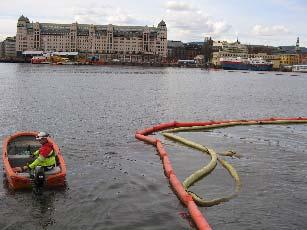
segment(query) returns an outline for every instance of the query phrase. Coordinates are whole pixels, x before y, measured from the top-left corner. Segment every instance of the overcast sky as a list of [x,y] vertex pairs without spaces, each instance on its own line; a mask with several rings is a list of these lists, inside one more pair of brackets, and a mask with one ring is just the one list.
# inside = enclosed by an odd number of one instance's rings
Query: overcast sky
[[215,40],[225,40],[234,41],[238,37],[240,41],[246,44],[259,44],[279,46],[280,45],[295,45],[296,38],[300,36],[301,46],[307,46],[307,0],[197,0],[168,1],[162,0],[115,0],[109,1],[99,0],[54,0],[50,1],[34,0],[0,0],[0,40],[7,36],[11,36],[16,34],[16,25],[18,17],[22,14],[26,16],[32,21],[62,23],[71,23],[77,21],[78,23],[95,24],[140,25],[156,26],[162,19],[166,22],[168,30],[168,40],[181,40],[185,42],[192,41],[203,41],[205,36],[210,36]]

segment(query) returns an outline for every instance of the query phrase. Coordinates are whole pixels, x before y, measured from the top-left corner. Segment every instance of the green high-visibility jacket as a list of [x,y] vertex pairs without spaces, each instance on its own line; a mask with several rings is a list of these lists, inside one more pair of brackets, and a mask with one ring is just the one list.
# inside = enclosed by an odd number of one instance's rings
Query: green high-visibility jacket
[[32,154],[37,158],[29,165],[29,167],[31,170],[35,168],[37,166],[46,166],[44,167],[50,166],[54,166],[56,163],[55,153],[54,150],[51,151],[47,157],[44,157],[39,154],[39,149]]

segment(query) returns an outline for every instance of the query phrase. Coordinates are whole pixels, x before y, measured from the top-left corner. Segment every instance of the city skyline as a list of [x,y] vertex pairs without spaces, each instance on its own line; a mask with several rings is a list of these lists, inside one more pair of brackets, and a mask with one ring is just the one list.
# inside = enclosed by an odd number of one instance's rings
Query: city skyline
[[307,2],[300,0],[261,0],[256,3],[249,1],[230,0],[226,1],[219,0],[212,2],[208,0],[194,1],[166,1],[158,0],[153,3],[146,1],[139,2],[134,0],[129,2],[122,0],[116,0],[111,3],[98,3],[92,0],[86,2],[78,0],[61,2],[58,0],[46,3],[35,0],[30,0],[26,2],[17,0],[8,2],[1,3],[0,14],[0,40],[2,40],[7,36],[12,36],[16,34],[16,28],[17,20],[22,13],[32,21],[59,23],[70,23],[74,22],[90,24],[138,25],[156,26],[162,18],[166,23],[168,28],[168,40],[182,40],[183,42],[196,41],[203,41],[205,36],[210,36],[215,40],[222,40],[235,41],[238,37],[241,42],[247,44],[259,44],[276,46],[289,45],[295,45],[296,38],[300,36],[300,46],[307,46],[307,32],[304,28],[304,23],[307,19]]

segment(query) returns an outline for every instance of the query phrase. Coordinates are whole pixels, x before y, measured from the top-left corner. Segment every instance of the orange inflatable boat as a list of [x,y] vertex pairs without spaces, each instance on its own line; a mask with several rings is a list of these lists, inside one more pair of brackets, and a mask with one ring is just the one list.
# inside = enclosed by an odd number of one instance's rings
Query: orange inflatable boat
[[[6,175],[9,187],[14,190],[24,189],[28,188],[32,188],[33,184],[30,173],[26,172],[20,173],[14,172],[13,168],[17,167],[21,167],[34,160],[33,159],[30,154],[36,150],[41,146],[39,142],[34,138],[39,132],[17,132],[4,140],[2,152],[4,170]],[[62,155],[58,146],[52,138],[48,137],[48,141],[53,144],[53,148],[56,154],[56,166],[52,169],[45,172],[45,180],[44,187],[48,188],[59,187],[65,186],[66,182],[66,167],[64,159]]]

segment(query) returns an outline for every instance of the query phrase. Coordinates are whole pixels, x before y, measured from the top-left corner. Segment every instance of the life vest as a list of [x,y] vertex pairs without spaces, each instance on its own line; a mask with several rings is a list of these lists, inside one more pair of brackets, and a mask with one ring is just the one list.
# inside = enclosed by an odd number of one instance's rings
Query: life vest
[[41,166],[46,167],[51,166],[55,166],[56,162],[56,155],[54,149],[53,151],[53,146],[51,143],[47,142],[38,150],[32,154],[36,157],[36,160],[32,162],[29,166],[30,169],[34,169],[37,166]]

